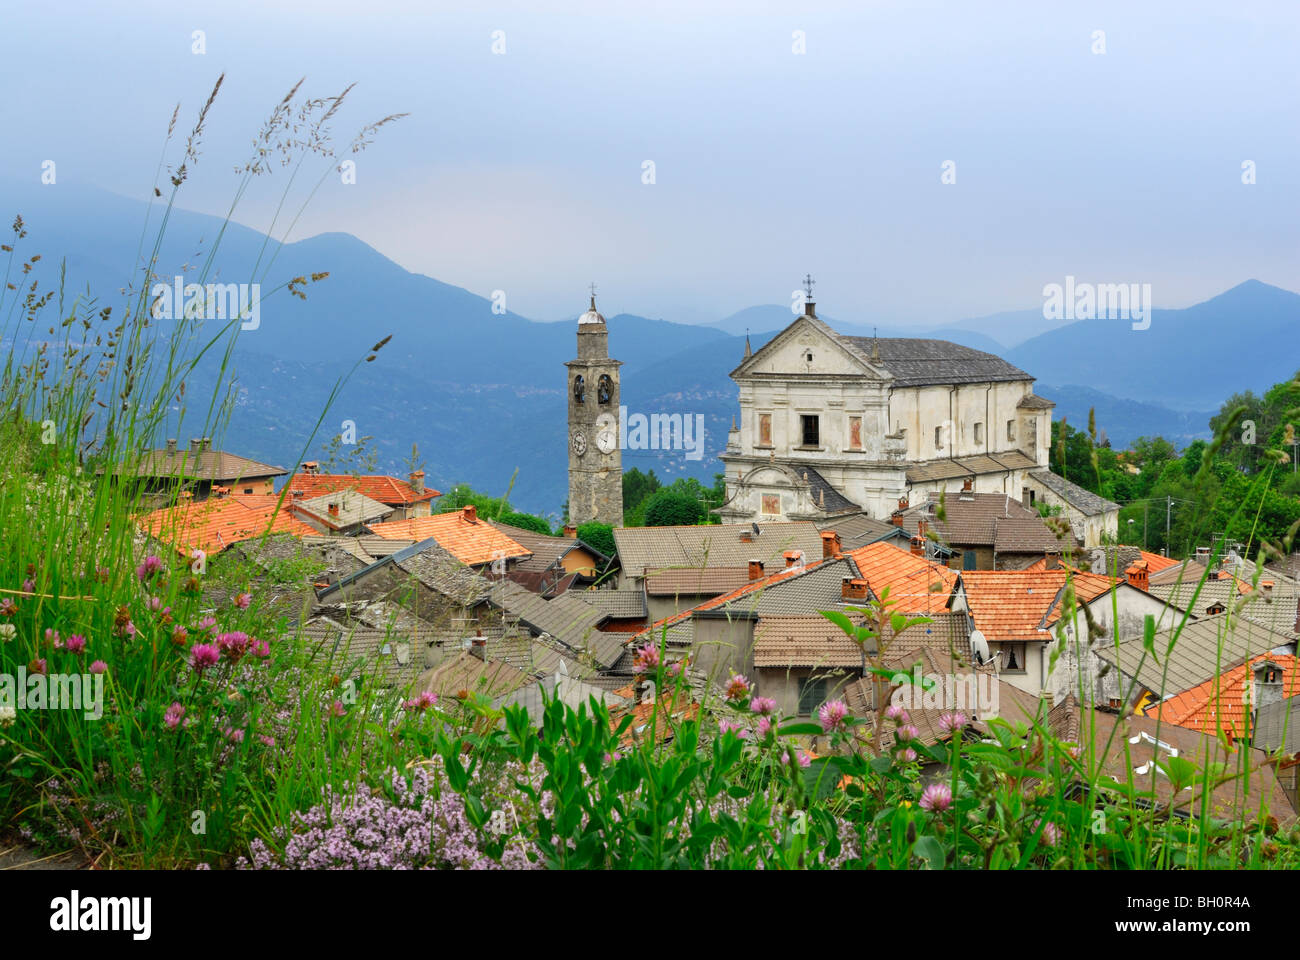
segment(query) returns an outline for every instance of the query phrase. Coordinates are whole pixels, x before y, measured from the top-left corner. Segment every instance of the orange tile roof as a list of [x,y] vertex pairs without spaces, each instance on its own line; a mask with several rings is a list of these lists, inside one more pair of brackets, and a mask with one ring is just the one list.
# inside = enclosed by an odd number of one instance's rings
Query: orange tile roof
[[892,610],[903,613],[917,613],[942,607],[951,593],[961,573],[888,542],[880,541],[848,552],[875,595],[879,596],[885,587],[889,587]]
[[1283,699],[1300,694],[1300,675],[1297,671],[1298,659],[1292,655],[1265,654],[1253,658],[1247,663],[1242,663],[1197,686],[1168,698],[1146,710],[1146,716],[1179,726],[1194,729],[1213,736],[1220,730],[1230,738],[1248,737],[1250,733],[1248,695],[1253,686],[1253,668],[1264,660],[1274,662],[1282,671]]
[[1147,562],[1149,573],[1156,573],[1160,571],[1179,564],[1181,561],[1168,557],[1152,553],[1144,550],[1139,550],[1142,559]]
[[1052,639],[1047,630],[1060,616],[1059,601],[1068,574],[1073,581],[1076,595],[1080,602],[1090,602],[1111,589],[1111,578],[1093,574],[1058,570],[966,571],[962,573],[967,603],[976,626],[989,641],[1000,642]]
[[483,519],[469,520],[463,510],[423,517],[371,524],[370,529],[377,535],[386,539],[420,541],[432,537],[446,550],[467,566],[488,563],[496,559],[511,559],[529,557],[532,553]]
[[137,518],[136,525],[158,539],[174,545],[186,557],[195,547],[210,555],[218,553],[234,543],[258,537],[267,532],[268,524],[272,533],[286,533],[296,536],[316,535],[318,531],[292,516],[287,498],[281,507],[280,497],[275,495],[233,495],[159,509]]
[[390,506],[397,505],[407,506],[442,496],[439,491],[429,488],[418,494],[408,482],[392,476],[384,475],[312,474],[295,472],[287,484],[290,491],[303,490],[305,500],[340,490],[355,490],[371,499]]

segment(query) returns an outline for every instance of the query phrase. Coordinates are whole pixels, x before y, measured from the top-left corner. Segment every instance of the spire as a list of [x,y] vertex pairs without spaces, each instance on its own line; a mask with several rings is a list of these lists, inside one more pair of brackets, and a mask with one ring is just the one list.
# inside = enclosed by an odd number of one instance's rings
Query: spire
[[590,309],[592,312],[596,312],[595,297],[596,289],[596,285],[593,281],[589,286],[590,292]]
[[752,357],[753,353],[749,337],[749,332],[747,328],[746,333],[744,357],[746,359]]
[[803,283],[805,294],[804,314],[811,317],[815,317],[815,301],[813,297],[813,292],[814,282],[809,272],[805,277]]

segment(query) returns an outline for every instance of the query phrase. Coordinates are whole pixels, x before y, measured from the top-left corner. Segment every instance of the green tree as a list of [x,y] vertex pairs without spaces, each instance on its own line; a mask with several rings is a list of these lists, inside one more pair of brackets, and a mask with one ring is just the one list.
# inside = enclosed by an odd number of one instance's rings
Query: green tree
[[545,535],[554,535],[549,521],[539,516],[507,510],[495,518],[501,523]]
[[577,538],[609,557],[613,557],[617,552],[614,538],[612,525],[594,521],[590,521],[577,527]]
[[645,506],[645,526],[696,525],[704,515],[701,502],[690,494],[671,489],[662,489],[653,495]]

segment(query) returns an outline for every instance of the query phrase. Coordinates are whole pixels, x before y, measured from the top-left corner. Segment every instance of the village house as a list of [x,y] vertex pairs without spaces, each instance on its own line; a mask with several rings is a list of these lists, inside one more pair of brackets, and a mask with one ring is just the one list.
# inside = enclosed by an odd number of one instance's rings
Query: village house
[[393,476],[379,475],[324,474],[319,472],[319,465],[315,460],[302,463],[302,472],[293,474],[286,484],[291,492],[300,491],[303,499],[311,499],[345,490],[354,490],[374,501],[384,504],[393,509],[392,520],[429,516],[431,501],[442,495],[439,491],[424,486],[424,471],[413,471],[405,481]]
[[224,488],[217,488],[213,497],[195,502],[184,491],[178,504],[149,512],[137,518],[136,525],[151,537],[188,558],[195,557],[195,551],[202,551],[203,556],[214,556],[237,542],[272,534],[283,533],[298,536],[314,534],[319,531],[294,515],[290,505],[274,494],[247,495],[231,494]]
[[287,475],[287,470],[228,452],[212,450],[210,437],[190,439],[188,448],[178,449],[176,439],[167,439],[165,448],[146,452],[138,462],[126,464],[118,469],[114,477],[121,482],[132,476],[145,495],[145,503],[152,507],[160,507],[170,503],[185,492],[190,502],[204,502],[217,487],[239,495],[271,495],[275,478]]
[[552,596],[573,588],[585,588],[603,578],[611,564],[611,559],[595,548],[579,539],[573,526],[566,528],[563,536],[553,536],[517,527],[494,520],[487,520],[489,524],[528,551],[530,555],[511,563],[507,575],[533,592]]

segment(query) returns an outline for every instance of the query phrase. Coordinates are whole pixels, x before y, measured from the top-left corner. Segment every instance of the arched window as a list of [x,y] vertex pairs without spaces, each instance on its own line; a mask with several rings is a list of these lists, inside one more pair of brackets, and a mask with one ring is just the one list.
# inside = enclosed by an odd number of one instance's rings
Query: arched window
[[610,375],[602,374],[598,381],[598,401],[601,405],[610,403],[612,397],[613,387],[613,383]]
[[573,394],[574,398],[577,403],[583,403],[585,395],[585,379],[581,374],[575,377],[573,385]]

